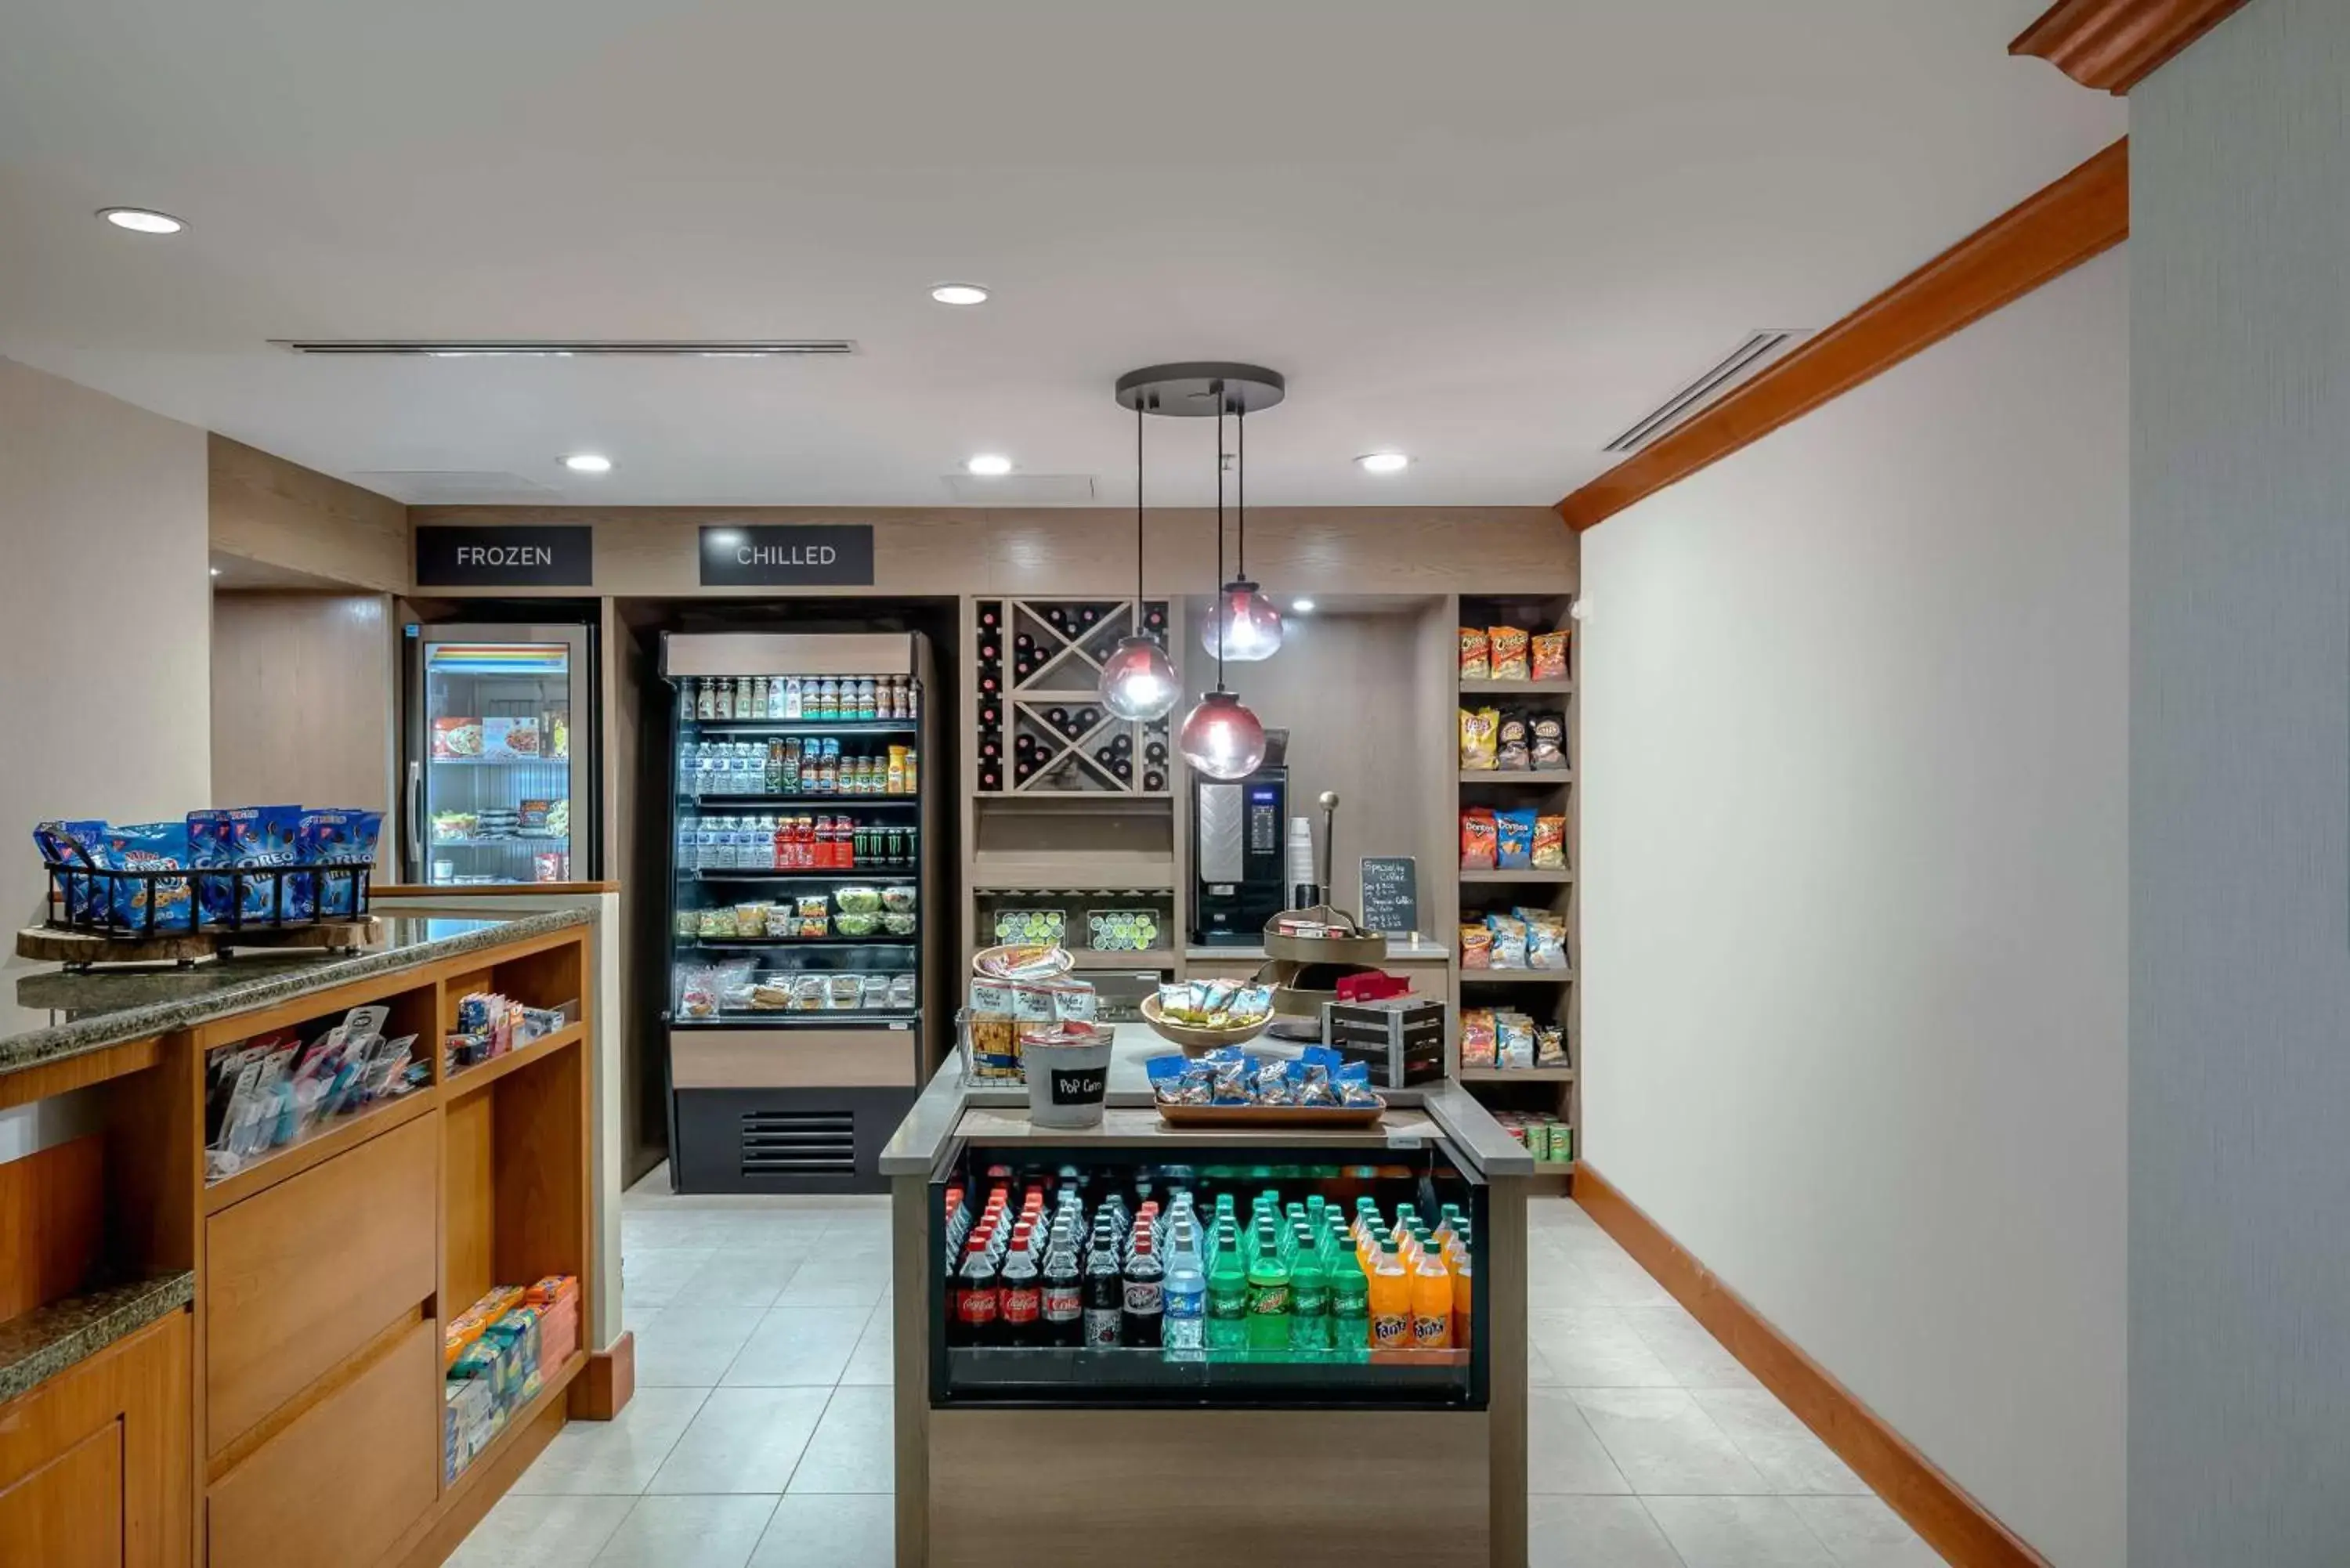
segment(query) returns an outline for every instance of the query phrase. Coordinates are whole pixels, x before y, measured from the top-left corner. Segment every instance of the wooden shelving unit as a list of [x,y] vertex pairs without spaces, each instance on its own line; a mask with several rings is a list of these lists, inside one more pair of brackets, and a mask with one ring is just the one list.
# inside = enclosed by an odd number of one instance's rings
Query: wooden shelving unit
[[[1575,787],[1581,761],[1576,697],[1581,639],[1570,635],[1566,676],[1541,680],[1460,680],[1456,661],[1452,688],[1457,708],[1492,707],[1504,711],[1559,711],[1564,718],[1566,768],[1550,770],[1455,770],[1456,807],[1532,808],[1565,816],[1565,868],[1458,869],[1457,857],[1449,877],[1461,921],[1522,906],[1543,909],[1565,918],[1569,967],[1564,970],[1464,970],[1457,962],[1457,933],[1447,933],[1453,946],[1454,1060],[1463,1007],[1513,1007],[1564,1031],[1567,1065],[1523,1069],[1460,1066],[1457,1076],[1494,1109],[1555,1115],[1572,1129],[1578,1151],[1581,1140],[1578,1082],[1583,1059],[1578,982],[1582,941],[1576,869],[1579,865],[1579,793]],[[1516,626],[1531,633],[1575,629],[1570,612],[1574,595],[1462,595],[1459,601],[1459,625]],[[1573,1161],[1542,1161],[1544,1174],[1572,1176]],[[1457,754],[1458,724],[1447,742]]]

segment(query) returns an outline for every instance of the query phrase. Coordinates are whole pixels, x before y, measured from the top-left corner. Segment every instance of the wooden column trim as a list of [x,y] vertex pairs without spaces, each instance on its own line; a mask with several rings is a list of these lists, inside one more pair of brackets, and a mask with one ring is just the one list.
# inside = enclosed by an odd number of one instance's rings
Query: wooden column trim
[[1573,1199],[1766,1387],[1802,1420],[1954,1568],[2051,1568],[2042,1557],[1687,1251],[1586,1160],[1577,1164],[1572,1191]]
[[2243,5],[2247,0],[2060,0],[2008,46],[2011,55],[2042,57],[2082,85],[2122,96]]
[[2127,144],[2126,139],[2105,150],[1812,338],[1716,404],[1565,497],[1558,510],[1569,524],[1582,531],[1731,454],[2113,247],[2128,234]]

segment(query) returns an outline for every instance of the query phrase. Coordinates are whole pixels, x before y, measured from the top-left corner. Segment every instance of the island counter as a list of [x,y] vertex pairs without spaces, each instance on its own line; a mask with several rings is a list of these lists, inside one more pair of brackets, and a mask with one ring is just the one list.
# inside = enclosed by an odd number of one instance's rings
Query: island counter
[[[1471,1096],[1451,1082],[1386,1093],[1391,1108],[1377,1129],[1170,1128],[1152,1109],[1142,1063],[1173,1049],[1141,1024],[1118,1024],[1102,1123],[1081,1130],[1031,1126],[1024,1090],[970,1085],[952,1058],[931,1078],[879,1160],[893,1196],[898,1559],[900,1568],[1124,1563],[1148,1565],[1267,1560],[1332,1565],[1386,1560],[1451,1565],[1522,1564],[1525,1559],[1525,1199],[1534,1163]],[[1001,1332],[972,1334],[958,1321],[949,1241],[965,1229],[950,1199],[975,1210],[996,1184],[1008,1186],[1015,1210],[1034,1185],[1056,1207],[1061,1186],[1075,1184],[1088,1215],[1113,1193],[1131,1206],[1186,1189],[1205,1216],[1228,1194],[1242,1215],[1269,1188],[1280,1207],[1319,1198],[1346,1216],[1366,1197],[1388,1215],[1408,1201],[1431,1219],[1449,1202],[1472,1220],[1473,1302],[1446,1349],[1354,1354],[1121,1346],[1003,1344]]]
[[[246,1564],[438,1563],[563,1423],[596,1342],[588,1322],[497,1425],[495,1437],[452,1469],[444,1439],[443,1327],[494,1285],[595,1273],[588,1140],[594,984],[591,915],[572,909],[506,920],[381,917],[375,946],[338,958],[248,957],[196,969],[77,974],[34,963],[0,969],[0,1541],[41,1563]],[[207,1063],[215,1054],[275,1034],[309,1042],[364,1005],[386,1008],[385,1036],[415,1035],[421,1083],[207,1169]],[[543,1036],[465,1066],[444,1063],[441,1044],[468,993],[495,992],[554,1014]],[[319,1454],[360,1457],[321,1475]]]

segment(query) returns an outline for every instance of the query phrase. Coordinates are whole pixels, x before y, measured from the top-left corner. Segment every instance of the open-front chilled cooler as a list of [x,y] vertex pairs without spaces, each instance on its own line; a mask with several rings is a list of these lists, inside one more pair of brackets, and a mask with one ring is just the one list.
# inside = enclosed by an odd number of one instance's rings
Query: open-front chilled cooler
[[594,812],[593,643],[588,625],[411,625],[403,839],[405,880],[439,884],[569,882],[595,878],[598,833]]
[[929,767],[928,645],[919,635],[671,634],[663,639],[664,672],[672,700],[670,916],[673,1168],[686,1190],[837,1190],[878,1188],[871,1161],[930,1063],[923,1043],[931,1017],[934,771]]
[[1484,1409],[1488,1394],[1487,1307],[1476,1290],[1489,1231],[1485,1179],[1437,1139],[1394,1148],[1374,1136],[1362,1144],[1184,1149],[964,1145],[931,1182],[929,1205],[934,1263],[928,1312],[931,1405],[941,1408],[984,1405]]

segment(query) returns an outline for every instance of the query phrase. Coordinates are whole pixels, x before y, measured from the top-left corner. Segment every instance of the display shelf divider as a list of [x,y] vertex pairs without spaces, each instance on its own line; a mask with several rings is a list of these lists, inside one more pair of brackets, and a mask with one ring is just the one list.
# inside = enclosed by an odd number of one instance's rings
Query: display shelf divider
[[203,1213],[213,1215],[272,1188],[337,1156],[432,1112],[442,1102],[442,1087],[438,1082],[426,1084],[394,1100],[319,1125],[287,1145],[272,1151],[234,1174],[204,1186]]
[[585,1037],[585,1023],[572,1024],[488,1061],[448,1074],[443,1080],[444,1096],[451,1101],[485,1087],[514,1072],[545,1059],[580,1043]]

